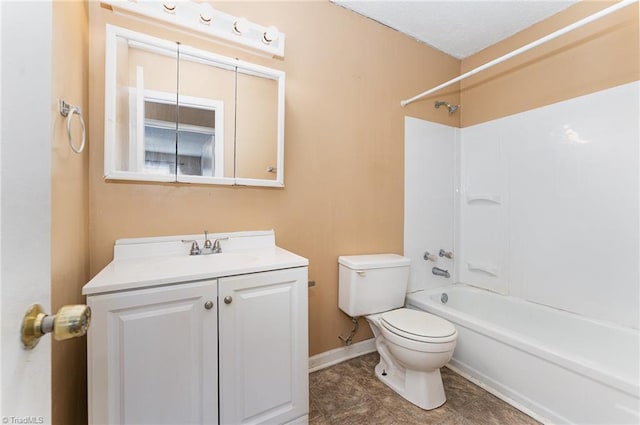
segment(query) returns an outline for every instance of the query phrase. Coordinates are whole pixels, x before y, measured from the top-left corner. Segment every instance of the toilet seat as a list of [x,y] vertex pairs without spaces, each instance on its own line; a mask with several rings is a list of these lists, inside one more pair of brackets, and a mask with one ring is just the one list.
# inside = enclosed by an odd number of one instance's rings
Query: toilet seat
[[456,340],[457,336],[457,332],[453,324],[443,319],[429,313],[405,308],[401,308],[380,314],[380,322],[384,328],[396,336],[418,342],[427,343],[448,343]]

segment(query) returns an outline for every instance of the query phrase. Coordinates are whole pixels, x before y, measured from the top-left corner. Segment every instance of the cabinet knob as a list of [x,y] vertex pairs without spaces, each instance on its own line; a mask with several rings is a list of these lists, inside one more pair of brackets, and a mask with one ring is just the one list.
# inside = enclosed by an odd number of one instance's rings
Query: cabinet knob
[[226,296],[224,299],[225,304],[230,304],[232,301],[232,297],[230,296]]
[[214,305],[212,301],[206,301],[204,305],[205,309],[209,310],[212,309]]

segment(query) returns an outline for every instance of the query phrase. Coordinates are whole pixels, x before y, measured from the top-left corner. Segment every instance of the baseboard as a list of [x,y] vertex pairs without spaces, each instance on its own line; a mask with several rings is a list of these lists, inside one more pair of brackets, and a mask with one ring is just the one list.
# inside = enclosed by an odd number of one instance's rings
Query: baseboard
[[351,345],[331,350],[309,357],[309,373],[314,372],[356,357],[376,351],[375,344],[375,339],[371,338]]

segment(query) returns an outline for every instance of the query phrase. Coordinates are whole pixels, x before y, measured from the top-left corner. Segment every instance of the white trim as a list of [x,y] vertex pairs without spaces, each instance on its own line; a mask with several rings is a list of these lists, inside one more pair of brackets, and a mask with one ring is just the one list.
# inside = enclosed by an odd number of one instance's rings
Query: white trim
[[[3,69],[2,60],[2,31],[0,28],[0,235],[2,235],[2,197],[1,193],[2,189],[2,147],[3,143],[2,130],[3,105],[2,98],[2,67]],[[0,390],[4,388],[2,372],[3,359],[2,350],[0,350]],[[0,289],[0,319],[3,317],[2,313],[3,309],[2,294],[4,292]],[[0,394],[0,415],[3,411],[3,398]],[[0,2],[0,26],[2,23],[2,2]],[[0,243],[0,266],[2,263],[2,243]],[[0,273],[0,288],[2,287],[2,273]],[[0,334],[0,342],[4,337]]]
[[[138,65],[136,68],[136,86],[135,90],[130,90],[130,117],[129,121],[130,133],[130,152],[129,165],[134,164],[133,172],[144,172],[145,166],[145,103],[144,80],[144,67]],[[135,99],[135,102],[131,102],[131,99]]]
[[[273,180],[249,178],[242,178],[238,177],[233,180],[233,184],[240,186],[254,186],[275,187],[284,187],[284,183],[279,179]],[[277,172],[280,173],[279,169]]]
[[317,371],[356,357],[376,351],[375,344],[375,339],[371,338],[351,345],[334,349],[309,357],[309,373]]

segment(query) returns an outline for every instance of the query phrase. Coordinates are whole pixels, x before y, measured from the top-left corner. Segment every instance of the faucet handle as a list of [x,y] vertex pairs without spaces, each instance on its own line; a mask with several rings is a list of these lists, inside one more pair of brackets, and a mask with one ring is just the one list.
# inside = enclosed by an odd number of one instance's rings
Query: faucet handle
[[190,255],[198,255],[202,252],[201,251],[196,240],[181,240],[182,243],[190,243],[192,244],[190,250]]
[[205,238],[203,246],[203,249],[212,249],[212,244],[210,240],[208,238],[208,231],[206,230],[205,229],[204,234]]
[[440,249],[439,254],[440,257],[445,257],[449,259],[453,259],[453,252],[448,252],[443,249]]
[[437,261],[437,256],[434,254],[430,254],[428,251],[424,253],[423,259],[426,261],[433,261],[433,262]]
[[220,241],[223,240],[227,240],[230,238],[228,237],[225,237],[216,239],[215,240],[213,244],[212,253],[221,253],[222,251],[220,245]]

